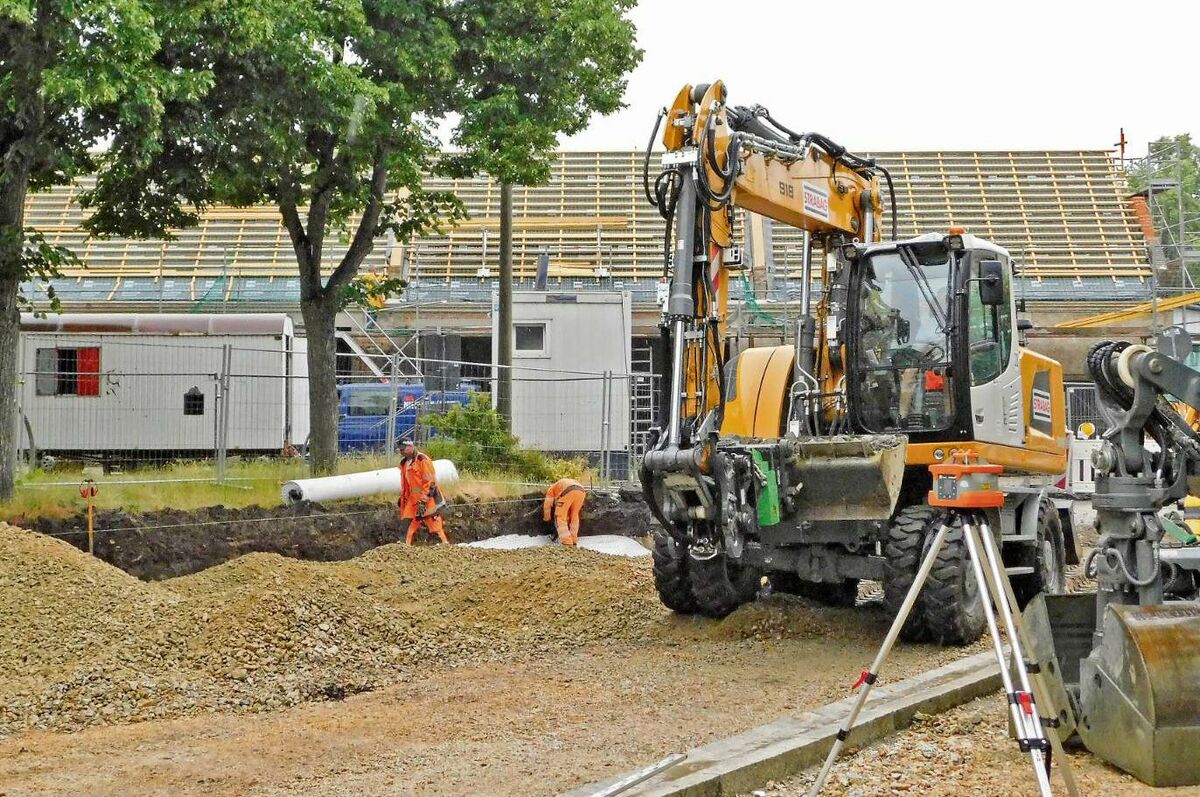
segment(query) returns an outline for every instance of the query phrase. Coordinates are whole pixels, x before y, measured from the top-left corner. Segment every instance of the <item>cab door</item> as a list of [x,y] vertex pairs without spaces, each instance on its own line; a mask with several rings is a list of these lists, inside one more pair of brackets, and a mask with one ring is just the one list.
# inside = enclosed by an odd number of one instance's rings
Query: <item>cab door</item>
[[[971,419],[975,440],[1012,446],[1021,446],[1024,442],[1024,425],[1021,395],[1021,376],[1015,325],[1015,301],[1012,288],[1012,266],[1008,257],[989,250],[975,250],[969,256],[970,280],[966,282],[967,302],[967,336],[970,379]],[[980,277],[983,261],[1001,261],[1003,296],[999,304],[985,305],[982,298]]]

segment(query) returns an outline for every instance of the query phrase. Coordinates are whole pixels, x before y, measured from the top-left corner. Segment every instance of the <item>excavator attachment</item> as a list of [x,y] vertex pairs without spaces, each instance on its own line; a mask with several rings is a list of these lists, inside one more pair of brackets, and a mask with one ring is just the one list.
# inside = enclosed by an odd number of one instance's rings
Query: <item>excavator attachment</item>
[[1200,606],[1190,602],[1140,606],[1111,605],[1104,615],[1101,644],[1080,664],[1079,733],[1086,747],[1153,787],[1200,784],[1200,690]]
[[1093,648],[1096,625],[1096,597],[1091,594],[1038,596],[1025,610],[1026,629],[1033,638],[1033,654],[1055,693],[1065,690],[1074,712],[1060,714],[1058,732],[1063,740],[1076,730],[1087,749],[1150,785],[1158,787],[1200,784],[1200,758],[1194,754],[1200,747],[1200,604],[1177,602],[1153,605],[1109,605],[1105,611],[1099,639]]
[[801,488],[793,493],[797,516],[808,521],[885,520],[891,517],[898,498],[905,467],[906,438],[889,435],[846,435],[788,441],[794,454],[790,461],[792,479],[798,479]]

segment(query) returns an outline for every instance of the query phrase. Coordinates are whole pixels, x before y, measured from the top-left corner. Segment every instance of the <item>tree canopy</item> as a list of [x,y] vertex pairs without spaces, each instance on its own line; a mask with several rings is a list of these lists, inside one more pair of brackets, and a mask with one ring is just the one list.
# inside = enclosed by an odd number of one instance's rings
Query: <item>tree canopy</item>
[[[1148,156],[1132,165],[1127,172],[1130,185],[1134,191],[1145,191],[1151,187],[1152,182],[1179,183],[1182,189],[1184,243],[1191,248],[1200,247],[1200,146],[1192,142],[1189,133],[1159,138],[1150,144]],[[1155,191],[1154,200],[1151,204],[1155,223],[1164,243],[1179,243],[1179,188],[1165,187]],[[1177,253],[1171,252],[1169,257],[1178,257]]]
[[442,167],[454,174],[487,173],[504,184],[539,184],[549,179],[551,160],[560,136],[584,130],[593,114],[609,114],[621,108],[628,73],[641,61],[642,51],[635,46],[635,29],[627,15],[637,0],[464,0],[456,10],[456,26],[461,46],[455,58],[455,69],[460,77],[461,119],[452,134],[452,144],[461,151],[445,160]]

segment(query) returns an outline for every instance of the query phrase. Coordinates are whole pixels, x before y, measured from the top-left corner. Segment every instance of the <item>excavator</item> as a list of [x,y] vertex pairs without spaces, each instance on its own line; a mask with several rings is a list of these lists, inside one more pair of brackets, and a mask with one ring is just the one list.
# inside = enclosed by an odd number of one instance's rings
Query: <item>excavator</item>
[[[882,581],[885,603],[895,613],[912,584],[925,549],[945,518],[953,528],[902,632],[905,640],[962,645],[978,640],[987,621],[957,519],[929,506],[928,494],[956,488],[935,482],[930,468],[968,456],[1000,467],[1004,506],[986,511],[1019,605],[1065,591],[1064,565],[1079,563],[1071,521],[1053,502],[1048,488],[1066,469],[1069,454],[1061,364],[1022,346],[1011,255],[1002,247],[957,228],[897,240],[895,187],[887,169],[818,133],[793,131],[760,106],[730,106],[724,84],[719,82],[684,86],[655,124],[643,169],[646,196],[664,217],[664,299],[660,346],[668,371],[657,423],[639,473],[646,501],[662,529],[655,534],[654,579],[661,602],[676,612],[722,617],[767,591],[794,593],[835,605],[855,605],[860,580]],[[735,237],[735,211],[749,211],[802,231],[801,291],[794,342],[735,350],[727,325],[731,276],[745,267]],[[1039,600],[1047,631],[1039,650],[1078,680],[1081,661],[1110,648],[1060,642],[1063,612],[1047,611]],[[1073,626],[1100,637],[1108,616],[1102,607]],[[660,128],[664,151],[661,171],[651,180],[649,162]],[[1195,749],[1200,737],[1195,721],[1177,736]],[[1061,693],[1077,695],[1069,710],[1078,710],[1079,680],[1062,683]],[[1156,593],[1135,590],[1134,603],[1153,603]],[[1106,560],[1092,566],[1114,579]],[[890,217],[883,216],[885,184]]]
[[[1066,469],[1067,454],[1062,366],[1019,345],[1010,253],[957,227],[904,240],[884,240],[882,182],[888,185],[893,230],[896,216],[892,180],[885,168],[819,134],[791,132],[761,107],[729,106],[723,83],[683,87],[665,116],[663,169],[646,193],[666,219],[669,280],[662,339],[671,382],[659,410],[663,423],[642,464],[641,481],[662,529],[655,551],[657,590],[671,609],[721,617],[754,598],[765,575],[774,590],[803,594],[834,604],[854,605],[860,580],[882,581],[887,602],[896,609],[907,591],[939,515],[925,501],[932,484],[929,468],[967,449],[1006,469],[1006,502],[997,519],[1008,574],[1023,599],[1063,585],[1065,563],[1076,561],[1072,531],[1037,480],[1048,482]],[[731,351],[726,328],[730,275],[742,267],[733,234],[736,209],[748,210],[804,231],[799,321],[794,344]],[[952,644],[973,643],[985,627],[981,599],[956,532],[905,631],[906,638]]]

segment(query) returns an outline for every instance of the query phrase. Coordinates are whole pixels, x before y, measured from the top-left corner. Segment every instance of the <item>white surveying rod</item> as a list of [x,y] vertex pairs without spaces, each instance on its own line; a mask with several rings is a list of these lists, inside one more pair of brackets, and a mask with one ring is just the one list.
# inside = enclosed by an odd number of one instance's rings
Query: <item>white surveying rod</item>
[[869,670],[862,673],[859,683],[861,687],[849,714],[840,729],[821,770],[808,793],[808,797],[817,797],[845,743],[876,681],[881,668],[894,645],[932,568],[950,530],[949,524],[943,523],[933,541],[878,653]]

